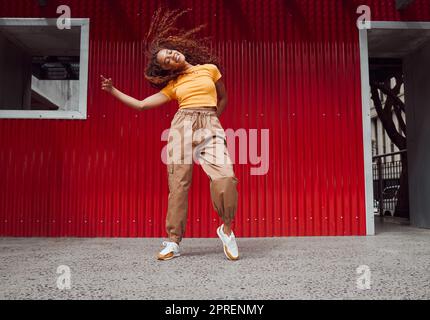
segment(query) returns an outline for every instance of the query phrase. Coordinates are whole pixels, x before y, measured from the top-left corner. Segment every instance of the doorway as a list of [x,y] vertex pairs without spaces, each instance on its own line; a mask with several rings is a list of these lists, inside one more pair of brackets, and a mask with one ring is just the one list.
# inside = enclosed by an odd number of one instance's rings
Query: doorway
[[430,39],[430,22],[371,22],[371,29],[360,30],[360,46],[363,114],[363,129],[365,164],[366,216],[367,235],[375,235],[375,224],[388,218],[416,227],[430,228],[430,199],[427,195],[430,191],[430,171],[426,165],[430,160],[430,149],[425,138],[429,136],[430,110],[428,106],[430,99]]

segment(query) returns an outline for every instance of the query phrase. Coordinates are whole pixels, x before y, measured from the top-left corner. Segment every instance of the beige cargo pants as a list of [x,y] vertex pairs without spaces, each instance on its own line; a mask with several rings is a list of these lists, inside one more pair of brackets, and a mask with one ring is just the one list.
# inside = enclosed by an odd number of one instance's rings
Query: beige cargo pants
[[210,191],[213,207],[225,224],[230,224],[235,216],[237,205],[238,196],[236,187],[238,182],[233,170],[233,166],[228,153],[225,133],[214,110],[209,108],[194,108],[190,109],[180,109],[175,115],[171,123],[167,148],[167,164],[169,191],[168,208],[166,219],[166,230],[170,241],[180,242],[184,236],[187,219],[188,207],[188,193],[192,179],[193,162],[200,163],[210,180]]

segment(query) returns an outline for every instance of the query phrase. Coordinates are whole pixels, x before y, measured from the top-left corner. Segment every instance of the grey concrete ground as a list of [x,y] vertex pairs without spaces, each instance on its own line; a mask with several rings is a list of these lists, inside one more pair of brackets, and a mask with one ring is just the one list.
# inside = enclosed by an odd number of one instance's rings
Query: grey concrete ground
[[[182,256],[166,262],[156,261],[154,257],[161,244],[161,239],[124,239],[0,238],[0,299],[253,299],[430,299],[430,230],[387,224],[377,228],[378,234],[372,237],[317,237],[295,238],[256,238],[238,239],[242,260],[231,262],[225,259],[218,239],[184,239],[182,246]],[[61,265],[67,265],[71,272],[71,289],[62,291],[57,288],[57,268]],[[357,289],[357,267],[367,265],[370,270],[371,289],[366,290]]]

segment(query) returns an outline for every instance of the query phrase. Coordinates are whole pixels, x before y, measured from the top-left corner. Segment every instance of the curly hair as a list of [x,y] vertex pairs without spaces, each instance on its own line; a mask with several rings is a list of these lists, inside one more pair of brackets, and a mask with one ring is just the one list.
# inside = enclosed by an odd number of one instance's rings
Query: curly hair
[[181,9],[170,10],[166,8],[160,7],[154,13],[150,27],[145,40],[145,53],[148,63],[145,72],[145,78],[149,81],[151,86],[158,89],[162,89],[172,80],[174,80],[186,72],[183,70],[167,70],[163,69],[157,59],[158,52],[163,49],[168,49],[180,51],[185,57],[187,62],[194,65],[199,64],[214,64],[221,69],[218,57],[210,50],[209,45],[210,37],[199,37],[195,35],[207,26],[204,24],[190,30],[179,29],[175,26],[177,19],[192,9],[179,10]]

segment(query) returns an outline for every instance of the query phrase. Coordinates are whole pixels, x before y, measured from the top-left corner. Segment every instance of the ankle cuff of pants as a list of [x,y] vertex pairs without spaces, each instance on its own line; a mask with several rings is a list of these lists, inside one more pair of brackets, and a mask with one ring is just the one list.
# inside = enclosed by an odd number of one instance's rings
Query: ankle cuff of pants
[[178,244],[182,241],[182,237],[174,237],[170,236],[169,239],[170,242],[174,242]]
[[238,195],[236,186],[238,182],[237,178],[234,176],[229,177],[223,177],[218,179],[212,180],[210,188],[211,192],[211,196],[214,208],[220,218],[227,224],[231,223],[235,216],[237,207]]

